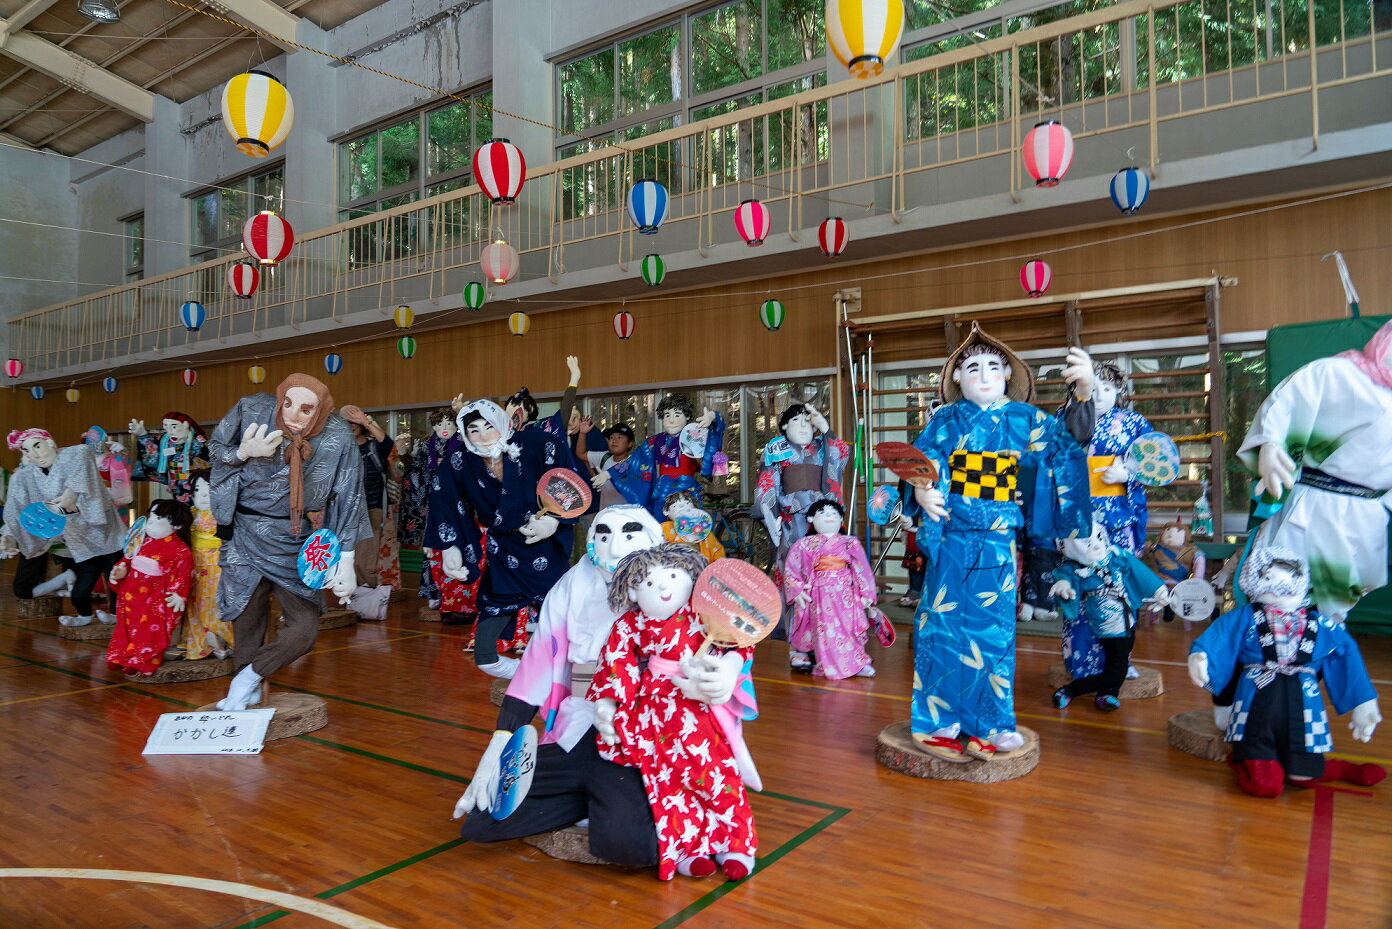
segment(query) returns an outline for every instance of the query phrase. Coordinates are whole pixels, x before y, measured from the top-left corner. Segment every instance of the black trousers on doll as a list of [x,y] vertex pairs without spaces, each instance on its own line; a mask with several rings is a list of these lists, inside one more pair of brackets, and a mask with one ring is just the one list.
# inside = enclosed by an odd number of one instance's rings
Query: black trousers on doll
[[1117,696],[1125,680],[1134,639],[1134,628],[1126,636],[1102,638],[1098,639],[1104,655],[1103,669],[1100,673],[1071,681],[1063,689],[1070,698],[1095,693],[1099,696]]
[[[93,616],[93,591],[97,581],[107,574],[121,559],[122,552],[118,551],[79,562],[55,556],[60,566],[74,571],[75,579],[72,586],[71,601],[79,616]],[[46,552],[32,558],[22,558],[16,569],[13,585],[15,595],[23,600],[33,597],[33,588],[45,581],[49,556]],[[109,592],[98,606],[103,609],[114,610]]]

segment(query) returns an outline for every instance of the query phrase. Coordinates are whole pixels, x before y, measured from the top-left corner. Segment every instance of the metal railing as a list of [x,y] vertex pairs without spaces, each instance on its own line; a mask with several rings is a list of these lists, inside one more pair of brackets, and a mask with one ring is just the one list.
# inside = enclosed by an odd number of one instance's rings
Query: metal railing
[[[825,215],[884,211],[899,220],[919,175],[951,165],[995,157],[1009,163],[988,169],[1014,197],[1026,182],[1017,152],[1026,129],[1043,118],[1062,119],[1081,140],[1125,131],[1114,140],[1119,167],[1130,153],[1153,169],[1161,162],[1160,126],[1168,120],[1303,93],[1310,99],[1308,133],[1318,146],[1320,91],[1392,72],[1392,17],[1382,22],[1373,4],[1295,0],[1178,0],[1170,3],[1129,2],[902,64],[869,81],[846,81],[652,134],[533,168],[516,205],[493,206],[475,185],[303,235],[289,260],[263,273],[259,290],[250,300],[233,297],[224,280],[230,256],[14,317],[8,323],[12,352],[30,365],[24,381],[97,372],[130,358],[193,353],[270,330],[335,330],[335,323],[388,320],[398,302],[434,301],[476,278],[479,250],[496,236],[505,238],[522,254],[521,282],[544,277],[559,284],[570,260],[577,269],[615,264],[626,273],[642,246],[623,209],[623,195],[636,179],[654,176],[670,189],[670,209],[660,242],[700,251],[734,238],[728,215],[746,198],[757,197],[774,211],[774,231],[802,240]],[[209,315],[201,333],[185,333],[179,321],[179,305],[190,298],[202,301]]]

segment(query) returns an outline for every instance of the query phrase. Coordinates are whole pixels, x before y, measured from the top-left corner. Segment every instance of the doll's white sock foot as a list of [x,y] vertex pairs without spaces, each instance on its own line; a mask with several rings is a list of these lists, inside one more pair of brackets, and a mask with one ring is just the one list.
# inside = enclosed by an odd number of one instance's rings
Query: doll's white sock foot
[[876,670],[872,664],[867,664],[854,674],[855,677],[872,678],[876,676]]
[[93,616],[89,615],[87,616],[60,616],[59,621],[61,625],[72,627],[85,626],[90,624],[93,620]]
[[989,740],[999,751],[1006,752],[1015,750],[1021,748],[1024,744],[1024,738],[1017,732],[1003,732],[992,736]]
[[680,860],[677,865],[678,874],[689,877],[703,878],[714,874],[717,865],[709,857],[691,857]]
[[715,856],[727,878],[732,881],[742,880],[750,875],[754,868],[755,860],[752,855],[731,852],[718,854]]
[[790,666],[795,669],[803,669],[811,667],[812,663],[808,652],[794,650],[790,650],[789,654]]
[[1139,673],[1134,665],[1128,665],[1126,676],[1126,679],[1139,679]]
[[102,610],[98,610],[95,615],[97,620],[104,625],[113,625],[116,621],[116,616],[113,614]]
[[1021,622],[1029,622],[1033,620],[1035,615],[1035,609],[1032,605],[1025,603],[1021,603],[1017,610],[1017,620]]
[[931,732],[930,735],[936,738],[956,739],[960,733],[960,724],[955,723],[947,727]]
[[1215,706],[1213,708],[1213,717],[1215,726],[1220,730],[1226,732],[1230,723],[1232,714],[1232,706]]
[[519,659],[504,656],[500,656],[497,660],[488,664],[479,665],[479,670],[494,677],[505,679],[512,679],[520,663]]
[[70,569],[32,588],[35,597],[48,596],[71,586],[75,579],[75,573]]
[[259,689],[263,679],[254,671],[252,665],[248,664],[233,679],[229,687],[228,695],[217,703],[217,708],[225,712],[238,712],[246,709],[256,701],[259,696]]

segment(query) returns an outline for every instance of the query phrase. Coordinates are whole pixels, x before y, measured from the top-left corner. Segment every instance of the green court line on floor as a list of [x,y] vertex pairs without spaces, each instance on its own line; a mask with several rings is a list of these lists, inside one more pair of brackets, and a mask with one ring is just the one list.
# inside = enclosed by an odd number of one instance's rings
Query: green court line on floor
[[108,645],[105,641],[74,639],[68,639],[61,636],[56,632],[49,630],[24,626],[8,620],[0,620],[0,625],[6,626],[27,632],[39,634],[61,639],[66,642],[91,646],[103,649]]
[[362,749],[327,740],[307,734],[301,734],[298,738],[313,743],[325,746],[337,750],[388,763],[419,772],[424,773],[466,785],[470,782],[470,778],[453,774],[436,769]]
[[477,727],[360,700],[277,683],[277,689],[294,691],[322,698],[329,699],[410,718],[444,725],[477,733],[491,735],[494,730]]

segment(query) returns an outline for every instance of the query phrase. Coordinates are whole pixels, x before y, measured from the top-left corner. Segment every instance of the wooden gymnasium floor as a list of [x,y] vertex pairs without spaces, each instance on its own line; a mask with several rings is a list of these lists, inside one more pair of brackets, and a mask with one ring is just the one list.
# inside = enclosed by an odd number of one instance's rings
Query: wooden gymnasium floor
[[[15,869],[114,869],[213,879],[292,894],[400,929],[464,926],[668,929],[672,927],[1167,927],[1385,929],[1392,925],[1392,781],[1369,790],[1294,790],[1273,801],[1242,796],[1226,768],[1168,747],[1165,720],[1174,711],[1208,705],[1180,667],[1190,636],[1179,623],[1142,629],[1136,657],[1163,669],[1170,692],[1103,717],[1087,702],[1062,712],[1050,708],[1044,676],[1058,649],[1054,639],[1021,636],[1017,706],[1022,722],[1041,733],[1042,763],[1023,779],[989,786],[912,779],[877,766],[872,753],[880,727],[906,716],[910,658],[906,641],[877,656],[879,678],[833,683],[789,675],[783,643],[761,645],[756,670],[762,717],[746,728],[768,790],[753,799],[762,844],[759,870],[745,883],[684,879],[662,884],[649,872],[624,872],[556,861],[519,842],[484,847],[461,843],[449,814],[493,728],[487,681],[461,650],[461,632],[417,620],[415,599],[392,605],[389,620],[322,633],[315,651],[277,679],[281,688],[316,693],[329,702],[330,726],[247,757],[143,757],[140,751],[157,715],[216,700],[227,680],[160,686],[128,684],[105,667],[99,646],[58,639],[52,620],[19,620],[5,581],[0,607],[0,797],[0,926],[122,929],[196,927],[303,929],[362,925],[343,915],[337,923],[238,896],[179,886],[15,874]],[[1335,741],[1342,754],[1392,764],[1392,721],[1366,746],[1352,741],[1341,719]],[[1362,640],[1385,697],[1392,694],[1392,639]]]

